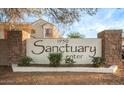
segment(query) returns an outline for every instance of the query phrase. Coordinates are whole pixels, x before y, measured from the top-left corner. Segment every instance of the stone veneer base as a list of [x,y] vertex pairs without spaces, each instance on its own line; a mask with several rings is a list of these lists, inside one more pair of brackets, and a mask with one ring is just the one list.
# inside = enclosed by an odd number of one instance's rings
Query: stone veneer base
[[99,68],[91,67],[21,67],[16,64],[12,64],[12,68],[13,72],[88,72],[103,73],[115,73],[117,71],[118,67],[117,65],[113,65],[107,68],[103,67],[97,67]]

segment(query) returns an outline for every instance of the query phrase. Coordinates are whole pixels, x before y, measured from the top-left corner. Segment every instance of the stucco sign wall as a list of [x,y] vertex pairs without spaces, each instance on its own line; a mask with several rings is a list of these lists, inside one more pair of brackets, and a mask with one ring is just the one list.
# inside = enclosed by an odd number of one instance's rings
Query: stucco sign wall
[[91,38],[93,39],[28,39],[27,42],[27,52],[26,52],[29,57],[33,58],[34,62],[34,63],[41,64],[49,64],[49,62],[48,57],[49,53],[59,52],[63,53],[63,58],[62,63],[66,63],[64,61],[65,58],[69,58],[69,57],[74,59],[76,62],[76,64],[92,64],[91,60],[92,60],[91,56],[97,56],[101,57],[101,39],[97,39],[93,38],[95,39]]

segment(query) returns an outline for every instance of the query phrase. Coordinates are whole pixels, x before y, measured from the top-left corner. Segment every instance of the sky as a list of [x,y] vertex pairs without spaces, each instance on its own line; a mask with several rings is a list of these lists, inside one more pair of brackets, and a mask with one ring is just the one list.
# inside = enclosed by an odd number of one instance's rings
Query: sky
[[[86,15],[82,17],[81,18],[79,22],[75,22],[68,30],[66,28],[65,30],[66,34],[65,32],[64,37],[66,37],[68,33],[73,32],[78,32],[84,35],[85,35],[86,38],[95,38],[97,37],[97,33],[98,33],[104,30],[109,29],[123,29],[124,31],[124,9],[119,9],[105,8],[101,8],[103,9],[98,9],[98,11],[95,16]],[[28,20],[29,20],[33,21],[37,19],[33,18],[29,18]],[[47,20],[46,18],[45,20]]]
[[[88,15],[81,18],[80,22],[75,22],[71,28],[70,32],[71,31],[76,31],[80,33],[85,35],[86,38],[95,38],[97,37],[97,33],[98,33],[104,30],[109,29],[120,29],[124,30],[124,9],[113,9],[108,8],[104,9],[99,9],[97,13],[95,14],[97,15],[92,16],[88,16]],[[67,35],[69,33],[68,31]]]

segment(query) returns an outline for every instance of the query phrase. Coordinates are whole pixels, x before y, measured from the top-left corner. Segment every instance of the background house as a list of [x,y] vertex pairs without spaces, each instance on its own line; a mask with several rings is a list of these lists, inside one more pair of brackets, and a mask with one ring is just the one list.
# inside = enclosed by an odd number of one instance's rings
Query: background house
[[60,38],[60,35],[56,27],[52,24],[45,21],[41,19],[31,24],[27,23],[29,24],[21,23],[12,23],[6,22],[8,23],[2,22],[0,24],[0,65],[11,65],[13,63],[18,63],[21,57],[25,55],[26,55],[26,41],[27,39],[32,37],[35,38]]
[[58,30],[54,24],[53,26],[53,24],[46,21],[42,19],[40,19],[36,21],[31,24],[33,29],[32,34],[31,32],[31,37],[36,38],[61,38],[61,36]]
[[29,24],[21,23],[9,23],[1,22],[0,25],[0,39],[8,38],[7,37],[6,31],[13,31],[11,30],[19,31],[23,31],[23,33],[29,33],[25,35],[28,35],[29,39],[30,37],[35,38],[61,38],[61,36],[58,30],[55,25],[46,21],[42,19],[40,19],[30,24],[28,23]]
[[22,31],[23,33],[23,35],[24,33],[26,37],[30,38],[30,33],[31,33],[33,29],[31,25],[30,24],[22,23],[13,23],[5,22],[1,22],[0,25],[0,39],[7,39],[8,35],[7,34],[8,31]]
[[30,24],[18,23],[7,23],[3,22],[3,24],[1,21],[0,26],[0,65],[11,65],[11,62],[15,62],[13,63],[19,62],[19,58],[20,59],[22,55],[25,55],[26,45],[25,47],[26,41],[27,40],[25,39],[30,38],[30,34],[32,30],[32,26]]

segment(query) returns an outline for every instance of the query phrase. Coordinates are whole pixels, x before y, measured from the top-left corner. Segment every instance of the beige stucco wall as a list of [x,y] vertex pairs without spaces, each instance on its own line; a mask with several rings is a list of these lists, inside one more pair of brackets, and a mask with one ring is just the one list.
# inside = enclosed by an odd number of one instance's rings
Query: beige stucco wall
[[122,33],[122,45],[124,45],[124,33]]
[[61,38],[61,36],[59,32],[55,26],[53,26],[53,37],[56,38]]
[[23,34],[22,37],[22,41],[26,40],[26,39],[30,38],[30,33],[26,31],[23,30],[22,33]]
[[2,30],[0,30],[0,39],[4,39],[4,31]]
[[43,30],[42,25],[45,23],[41,21],[38,21],[34,23],[33,22],[32,27],[35,31],[35,33],[34,34],[30,34],[33,36],[39,38],[44,38]]
[[[59,32],[55,26],[54,25],[43,20],[39,20],[33,23],[32,24],[33,29],[35,30],[35,33],[34,33],[30,35],[36,38],[59,38],[60,37]],[[52,29],[52,32],[51,37],[45,37],[45,29],[47,28]]]
[[0,29],[0,39],[4,39],[4,30],[2,26]]

